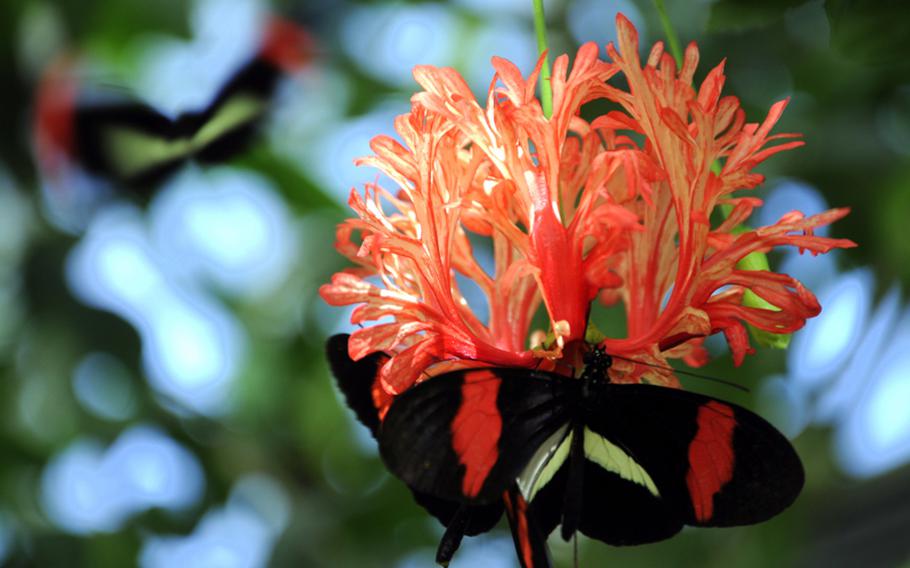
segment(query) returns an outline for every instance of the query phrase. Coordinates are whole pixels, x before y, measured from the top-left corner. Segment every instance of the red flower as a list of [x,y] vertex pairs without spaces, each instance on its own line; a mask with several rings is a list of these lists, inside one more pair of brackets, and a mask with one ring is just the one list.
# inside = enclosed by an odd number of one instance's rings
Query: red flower
[[[833,210],[807,219],[795,211],[773,225],[736,235],[732,232],[761,202],[753,197],[731,197],[732,191],[754,188],[763,178],[750,170],[770,155],[803,144],[795,139],[770,147],[767,143],[796,135],[769,135],[786,103],[776,103],[762,125],[747,123],[735,97],[721,97],[722,65],[712,70],[697,92],[691,83],[699,53],[693,43],[680,72],[657,43],[643,69],[638,58],[637,34],[629,21],[619,15],[619,51],[608,45],[612,64],[599,59],[595,44],[581,46],[570,73],[567,55],[556,59],[553,72],[554,111],[547,119],[534,95],[540,64],[526,80],[509,61],[493,58],[496,75],[482,107],[454,69],[419,66],[413,73],[424,90],[413,96],[411,113],[398,117],[395,127],[404,144],[382,135],[372,141],[373,156],[358,161],[382,170],[399,186],[395,192],[370,184],[348,200],[356,216],[338,226],[336,248],[359,266],[337,274],[319,292],[330,305],[357,305],[351,322],[369,325],[354,333],[348,347],[354,360],[379,350],[391,356],[380,373],[387,395],[398,394],[424,375],[464,366],[553,366],[567,347],[584,341],[592,300],[625,304],[628,337],[604,340],[608,352],[652,362],[683,356],[694,365],[704,360],[702,338],[722,330],[738,363],[749,349],[743,321],[772,332],[792,332],[820,310],[814,296],[786,274],[738,271],[735,263],[749,253],[788,244],[817,253],[854,245],[850,241],[815,237],[811,229],[845,216],[847,209]],[[470,310],[454,274],[473,280],[488,301],[489,319],[483,322]],[[543,304],[555,342],[546,350],[531,340],[531,320]],[[611,99],[623,108],[587,122],[580,117],[581,105],[595,99]],[[473,254],[469,232],[489,240],[494,260],[493,272],[487,274]],[[739,300],[747,287],[781,309],[774,311],[743,307]],[[646,369],[653,381],[654,369],[617,363],[615,380],[638,380]],[[721,204],[734,205],[729,219],[711,227],[711,213]],[[626,76],[628,92],[606,83],[618,71]],[[723,165],[719,175],[710,170],[717,159]],[[660,381],[676,384],[668,372]]]
[[[735,96],[720,97],[724,81],[723,62],[711,71],[697,91],[691,83],[700,56],[694,43],[688,46],[682,68],[677,74],[674,60],[655,44],[643,69],[639,60],[637,32],[628,20],[621,16],[617,17],[619,52],[611,43],[607,52],[628,80],[629,91],[609,88],[607,96],[621,105],[624,112],[612,112],[594,121],[593,126],[612,134],[621,129],[642,134],[646,141],[640,151],[659,169],[659,181],[651,184],[652,204],[640,199],[626,199],[621,202],[641,217],[644,231],[628,234],[630,245],[625,252],[610,259],[612,268],[625,284],[602,297],[608,302],[622,301],[627,311],[628,333],[625,339],[608,339],[603,343],[609,352],[640,358],[644,352],[654,357],[685,356],[695,365],[706,358],[698,339],[717,332],[724,332],[738,366],[750,349],[743,321],[773,333],[789,333],[803,326],[807,317],[818,315],[820,308],[814,296],[793,278],[772,272],[737,270],[736,263],[752,251],[766,252],[780,245],[793,245],[817,254],[838,247],[856,246],[849,240],[814,237],[812,229],[846,216],[848,209],[836,209],[808,218],[795,211],[773,225],[735,235],[732,230],[748,218],[761,201],[751,197],[732,197],[733,191],[755,188],[764,178],[750,170],[773,154],[803,145],[795,134],[770,134],[788,101],[777,102],[761,124],[747,123]],[[777,311],[744,307],[740,300],[746,288],[778,307]],[[733,205],[732,215],[714,228],[710,226],[711,213],[721,204]],[[717,161],[723,165],[719,174],[713,173],[710,166]],[[768,142],[789,140],[770,147]],[[623,143],[638,148],[630,139]]]

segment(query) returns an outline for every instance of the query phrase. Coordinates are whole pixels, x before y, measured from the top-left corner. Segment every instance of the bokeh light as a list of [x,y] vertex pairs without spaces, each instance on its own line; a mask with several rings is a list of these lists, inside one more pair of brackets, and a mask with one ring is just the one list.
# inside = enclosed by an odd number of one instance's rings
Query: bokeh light
[[844,415],[848,413],[872,379],[870,371],[877,366],[896,331],[901,328],[897,324],[901,308],[900,301],[901,297],[900,290],[893,286],[876,308],[862,334],[862,338],[856,347],[849,363],[841,371],[838,377],[819,394],[815,412],[817,421],[828,422],[841,420]]
[[175,116],[181,112],[205,108],[224,82],[236,68],[250,58],[258,43],[262,22],[266,16],[265,9],[258,0],[196,0],[189,19],[192,25],[192,41],[187,42],[171,37],[143,37],[134,48],[139,54],[137,88],[155,107]]
[[381,134],[395,136],[393,124],[396,116],[407,111],[409,107],[405,101],[390,101],[382,103],[366,114],[348,120],[337,125],[324,135],[323,140],[318,144],[311,146],[308,153],[307,165],[311,167],[313,173],[339,203],[346,203],[352,188],[361,188],[363,184],[377,182],[381,185],[390,183],[387,177],[370,168],[355,166],[354,162],[358,158],[371,155],[369,144],[373,137]]
[[202,568],[243,568],[267,565],[274,541],[282,533],[288,520],[287,495],[275,482],[264,476],[254,476],[238,481],[227,504],[206,512],[192,533],[186,536],[152,536],[144,542],[138,563],[145,568],[166,568],[176,566],[192,566]]
[[10,553],[12,548],[13,542],[15,535],[15,526],[10,514],[4,511],[0,511],[0,562],[4,562]]
[[567,19],[568,28],[576,42],[580,44],[590,41],[596,42],[602,49],[610,42],[616,42],[616,33],[615,26],[609,24],[615,21],[616,14],[621,13],[631,20],[643,39],[648,37],[648,26],[637,5],[629,0],[619,0],[608,2],[604,2],[597,0],[580,0],[569,4],[568,8]]
[[460,39],[458,33],[460,23],[457,16],[443,3],[430,3],[412,4],[405,9],[403,4],[365,4],[354,7],[342,24],[340,32],[344,49],[363,71],[380,81],[402,84],[412,84],[411,69],[417,64],[429,64],[439,66],[449,66],[454,63],[456,50]]
[[68,263],[68,279],[73,291],[86,303],[115,313],[130,322],[142,337],[144,365],[153,386],[164,395],[197,412],[220,413],[227,408],[232,384],[243,356],[244,339],[238,324],[229,311],[210,300],[193,285],[179,285],[167,272],[168,264],[152,246],[138,211],[126,208],[111,208],[98,215],[93,221],[84,239],[73,251]]
[[792,378],[801,383],[808,389],[817,388],[824,384],[845,366],[866,328],[869,315],[874,282],[872,274],[866,270],[857,270],[842,276],[817,292],[819,300],[825,308],[823,315],[808,321],[804,329],[795,336],[788,354],[788,364]]
[[124,432],[106,451],[96,440],[82,439],[75,441],[49,462],[43,474],[42,483],[42,499],[45,511],[55,524],[66,531],[77,534],[117,531],[132,515],[154,507],[170,510],[185,509],[196,502],[201,495],[204,484],[200,465],[194,456],[155,427],[135,426]]
[[853,476],[868,477],[882,473],[910,461],[910,414],[906,410],[910,404],[910,311],[903,313],[895,334],[891,334],[888,346],[876,363],[867,370],[868,376],[860,394],[854,399],[843,426],[837,430],[836,445],[840,466]]
[[179,278],[207,281],[224,291],[240,297],[261,297],[269,294],[284,281],[297,255],[296,246],[297,237],[285,205],[267,182],[255,174],[223,168],[214,168],[204,173],[193,170],[180,177],[155,201],[150,211],[151,231],[156,250],[168,261],[169,267]]
[[528,23],[520,19],[497,17],[485,21],[470,33],[471,40],[463,45],[461,58],[466,62],[459,67],[468,84],[482,101],[489,86],[492,70],[491,60],[493,56],[503,57],[516,65],[523,74],[528,74],[533,70],[537,60],[536,40]]

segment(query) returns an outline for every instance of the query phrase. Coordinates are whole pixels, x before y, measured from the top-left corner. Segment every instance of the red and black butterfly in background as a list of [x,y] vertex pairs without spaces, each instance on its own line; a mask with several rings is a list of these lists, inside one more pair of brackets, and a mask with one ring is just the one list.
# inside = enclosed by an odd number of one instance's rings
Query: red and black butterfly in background
[[284,76],[301,68],[313,55],[313,43],[309,34],[295,24],[273,17],[267,24],[260,47],[250,60],[231,76],[205,108],[182,113],[172,119],[148,105],[134,100],[93,100],[83,92],[69,64],[62,60],[50,66],[37,91],[33,127],[37,160],[45,176],[59,181],[69,166],[76,165],[94,175],[141,193],[148,191],[191,158],[204,163],[221,162],[244,150],[267,111],[278,82]]
[[589,346],[584,358],[585,366],[578,378],[522,368],[486,368],[447,372],[422,381],[396,397],[381,421],[375,409],[373,390],[380,388],[375,379],[384,356],[376,354],[357,362],[349,360],[346,335],[337,335],[328,341],[328,357],[335,377],[350,406],[377,438],[380,454],[388,468],[412,490],[417,501],[448,526],[442,545],[459,542],[461,534],[475,534],[491,528],[505,506],[510,511],[517,551],[522,567],[549,566],[544,539],[560,524],[562,537],[568,541],[577,531],[611,545],[636,545],[668,539],[687,525],[723,527],[759,523],[786,509],[798,496],[804,481],[803,467],[791,443],[763,418],[739,406],[693,392],[653,385],[610,383],[607,372],[612,360],[600,347]]

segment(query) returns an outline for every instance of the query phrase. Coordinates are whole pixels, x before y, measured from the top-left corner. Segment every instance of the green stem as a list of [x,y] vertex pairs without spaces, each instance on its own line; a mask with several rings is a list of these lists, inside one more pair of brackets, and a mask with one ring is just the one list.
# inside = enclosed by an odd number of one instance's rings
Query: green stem
[[[541,104],[544,115],[548,118],[552,115],[552,88],[550,78],[549,56],[547,56],[544,61],[540,77],[541,93]],[[538,48],[538,53],[543,54],[548,48],[547,41],[546,24],[543,6],[543,0],[533,0],[535,30]]]
[[660,18],[664,33],[667,39],[669,50],[676,62],[678,68],[682,68],[683,59],[683,55],[677,35],[666,12],[663,0],[653,0],[656,9]]

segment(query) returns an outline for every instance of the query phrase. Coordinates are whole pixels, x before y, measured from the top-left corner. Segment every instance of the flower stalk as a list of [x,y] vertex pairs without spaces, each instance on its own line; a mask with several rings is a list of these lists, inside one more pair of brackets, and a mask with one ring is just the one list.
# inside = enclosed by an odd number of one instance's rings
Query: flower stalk
[[674,59],[680,68],[683,63],[683,54],[681,49],[679,40],[666,11],[663,0],[653,0],[663,28],[664,34],[667,39],[669,50]]
[[552,115],[552,89],[550,79],[550,68],[548,52],[548,45],[543,0],[533,0],[534,26],[539,55],[543,58],[543,64],[541,69],[540,80],[541,104],[544,116],[548,118]]

